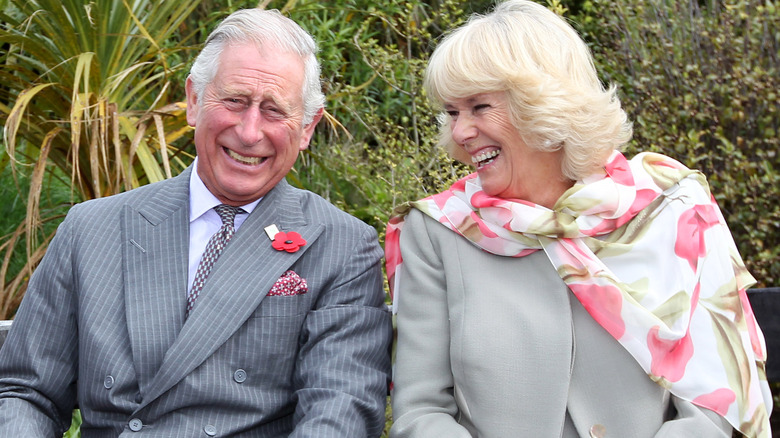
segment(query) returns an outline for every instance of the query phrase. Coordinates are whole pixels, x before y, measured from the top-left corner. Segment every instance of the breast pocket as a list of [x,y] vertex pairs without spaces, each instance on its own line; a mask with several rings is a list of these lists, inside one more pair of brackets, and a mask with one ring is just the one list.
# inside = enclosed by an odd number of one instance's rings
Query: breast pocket
[[305,295],[293,295],[291,296],[266,296],[259,305],[251,317],[254,318],[278,318],[303,316],[309,311],[310,307],[309,297]]

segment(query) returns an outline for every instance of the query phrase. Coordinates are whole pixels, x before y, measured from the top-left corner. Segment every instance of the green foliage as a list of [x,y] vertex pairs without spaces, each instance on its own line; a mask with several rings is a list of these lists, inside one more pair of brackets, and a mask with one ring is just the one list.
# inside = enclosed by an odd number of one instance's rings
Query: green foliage
[[778,156],[780,116],[780,10],[773,1],[721,0],[698,1],[630,0],[593,0],[585,3],[582,16],[574,20],[581,23],[607,81],[619,83],[624,105],[634,123],[635,136],[629,151],[651,150],[665,153],[706,174],[747,266],[762,286],[776,286],[780,277],[780,162]]
[[428,56],[442,32],[453,27],[466,15],[457,2],[448,0],[431,5],[417,1],[395,0],[379,3],[367,0],[353,0],[335,9],[315,1],[298,2],[290,15],[314,35],[322,47],[323,73],[330,113],[343,126],[344,130],[318,129],[309,152],[302,156],[290,178],[294,183],[326,196],[337,205],[377,228],[381,236],[392,208],[403,202],[423,196],[430,191],[438,191],[466,173],[465,167],[454,163],[435,144],[437,128],[435,118],[438,110],[433,108],[423,94],[421,80]]
[[82,422],[81,414],[78,409],[74,410],[72,418],[71,426],[68,431],[66,431],[62,438],[77,438],[81,436],[80,429]]
[[[9,168],[17,186],[25,191],[7,195],[24,200],[25,214],[14,228],[0,238],[0,318],[10,318],[18,305],[30,274],[41,258],[63,212],[73,202],[109,195],[170,176],[189,164],[180,158],[182,151],[175,143],[188,144],[183,136],[187,131],[183,108],[171,93],[181,86],[171,82],[182,65],[185,36],[178,31],[180,25],[199,2],[162,2],[151,0],[6,0],[0,13],[0,122],[3,126],[5,150],[0,153],[0,172],[7,176]],[[69,198],[53,197],[45,193],[50,186],[55,192],[70,191]],[[19,259],[25,260],[19,269]]]

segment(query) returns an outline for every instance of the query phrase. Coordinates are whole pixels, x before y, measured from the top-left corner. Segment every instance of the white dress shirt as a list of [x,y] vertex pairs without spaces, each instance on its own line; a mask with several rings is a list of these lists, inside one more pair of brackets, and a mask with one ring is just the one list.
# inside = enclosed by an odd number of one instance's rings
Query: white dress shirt
[[[218,205],[222,204],[208,189],[198,175],[197,168],[198,161],[196,156],[190,178],[189,203],[189,238],[188,293],[193,283],[200,260],[208,242],[212,235],[217,232],[222,225],[222,221],[218,214],[213,208]],[[240,207],[247,213],[237,214],[234,221],[236,232],[262,198]]]

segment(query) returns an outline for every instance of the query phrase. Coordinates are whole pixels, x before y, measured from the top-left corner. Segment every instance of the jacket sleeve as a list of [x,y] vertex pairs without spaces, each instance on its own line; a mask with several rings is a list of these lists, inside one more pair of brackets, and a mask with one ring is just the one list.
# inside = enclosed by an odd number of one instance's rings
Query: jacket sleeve
[[8,337],[0,352],[0,436],[60,436],[69,428],[76,399],[76,376],[78,364],[78,345],[75,313],[76,306],[71,251],[72,221],[69,217],[61,224],[44,257],[32,276]]
[[449,318],[446,295],[445,271],[440,257],[430,239],[421,214],[413,210],[406,219],[400,239],[400,248],[403,259],[396,294],[398,308],[396,317],[397,331],[396,359],[394,368],[392,401],[394,421],[390,434],[391,438],[420,437],[471,437],[470,433],[456,421],[458,410],[454,396],[454,379],[451,371]]
[[318,261],[318,269],[332,270],[336,273],[318,298],[315,306],[306,317],[300,341],[299,354],[293,381],[298,401],[294,417],[295,428],[290,437],[342,438],[347,437],[379,437],[384,427],[390,369],[390,351],[392,339],[392,327],[391,316],[385,302],[380,261],[382,254],[374,228],[360,226],[363,232],[341,232],[335,229],[325,243],[329,245],[326,258]]

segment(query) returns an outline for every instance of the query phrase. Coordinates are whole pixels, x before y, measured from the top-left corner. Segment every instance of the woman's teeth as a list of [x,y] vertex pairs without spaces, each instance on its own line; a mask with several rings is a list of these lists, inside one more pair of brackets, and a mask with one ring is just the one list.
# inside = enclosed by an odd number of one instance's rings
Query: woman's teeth
[[255,165],[261,162],[261,157],[249,157],[241,155],[229,149],[226,149],[228,155],[232,158],[244,164],[251,165]]
[[484,166],[490,163],[496,157],[500,154],[500,150],[496,149],[489,152],[484,152],[471,157],[473,163],[479,168]]

